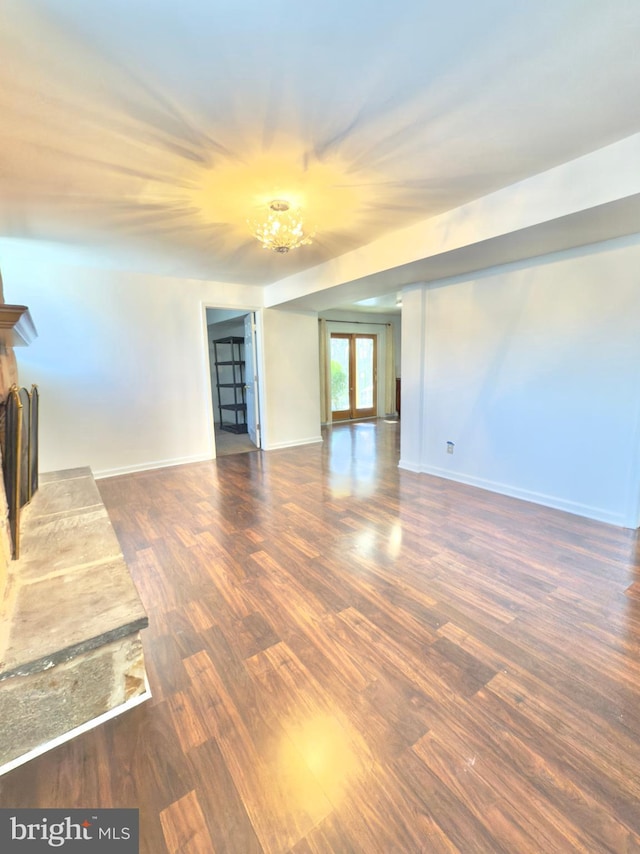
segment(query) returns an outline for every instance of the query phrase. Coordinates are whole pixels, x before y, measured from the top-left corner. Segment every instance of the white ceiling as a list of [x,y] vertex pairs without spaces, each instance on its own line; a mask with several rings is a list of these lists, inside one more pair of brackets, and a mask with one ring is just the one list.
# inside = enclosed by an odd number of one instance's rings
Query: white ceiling
[[[325,0],[320,4],[270,0],[0,0],[0,236],[27,237],[89,248],[94,264],[123,269],[247,284],[270,283],[364,245],[390,231],[422,220],[640,131],[640,2],[636,0],[472,0],[383,2],[371,0]],[[259,205],[281,196],[300,202],[318,233],[314,244],[284,255],[267,252],[247,233],[246,220]]]

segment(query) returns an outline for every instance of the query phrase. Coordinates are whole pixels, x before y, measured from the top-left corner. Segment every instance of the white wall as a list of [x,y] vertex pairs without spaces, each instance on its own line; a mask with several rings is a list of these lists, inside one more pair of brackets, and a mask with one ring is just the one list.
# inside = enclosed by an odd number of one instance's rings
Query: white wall
[[[628,527],[638,526],[640,422],[640,286],[640,235],[489,271],[481,275],[403,292],[403,380],[402,467],[444,476]],[[446,441],[455,442],[454,455],[446,454]]]
[[268,450],[294,445],[321,441],[320,417],[318,321],[314,313],[287,312],[266,308],[262,313],[262,342],[264,353],[264,369],[262,378],[263,400],[263,410],[266,415],[266,430],[264,424],[262,434],[263,448]]
[[425,334],[427,289],[424,285],[403,291],[401,414],[400,426],[401,432],[401,454],[400,467],[419,472],[423,470],[423,450],[425,378]]
[[61,265],[35,244],[22,241],[0,241],[0,260],[7,302],[29,305],[39,335],[30,347],[17,350],[20,378],[22,384],[37,382],[41,390],[40,471],[89,465],[98,476],[213,457],[212,419],[204,305],[257,308],[262,297],[261,288],[131,274]]

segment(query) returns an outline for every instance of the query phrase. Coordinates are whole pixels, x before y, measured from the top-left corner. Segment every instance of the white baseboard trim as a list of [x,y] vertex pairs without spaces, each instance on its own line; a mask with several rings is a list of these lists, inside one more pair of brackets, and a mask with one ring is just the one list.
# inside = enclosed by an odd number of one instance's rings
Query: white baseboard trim
[[146,676],[145,677],[145,689],[143,693],[134,697],[122,704],[85,723],[26,753],[0,766],[0,776],[5,774],[33,759],[110,720],[150,699],[152,695]]
[[270,443],[264,444],[262,450],[266,451],[282,449],[304,445],[324,442],[321,435],[315,436],[290,442]]
[[416,473],[424,473],[422,467],[418,464],[405,460],[401,459],[398,463],[398,467],[405,470]]
[[164,468],[200,462],[210,461],[215,458],[210,454],[205,455],[200,455],[156,461],[151,461],[143,463],[109,469],[99,470],[92,472],[95,479],[99,479],[127,474]]
[[596,507],[568,500],[555,496],[519,488],[510,485],[436,467],[422,466],[420,470],[423,473],[462,483],[482,489],[581,516],[621,527],[634,527],[633,522],[623,514],[611,512],[603,508]]

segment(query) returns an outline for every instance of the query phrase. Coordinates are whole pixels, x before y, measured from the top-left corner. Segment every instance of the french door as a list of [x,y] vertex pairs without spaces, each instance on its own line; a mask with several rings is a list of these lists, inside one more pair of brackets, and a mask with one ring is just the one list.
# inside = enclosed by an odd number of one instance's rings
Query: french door
[[333,421],[377,416],[377,335],[341,333],[331,333],[330,348],[331,370],[331,400]]

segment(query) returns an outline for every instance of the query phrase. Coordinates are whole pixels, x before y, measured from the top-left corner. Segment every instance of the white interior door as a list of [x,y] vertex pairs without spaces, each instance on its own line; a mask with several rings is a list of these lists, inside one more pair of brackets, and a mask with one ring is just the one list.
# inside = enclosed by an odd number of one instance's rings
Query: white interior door
[[244,347],[245,369],[245,388],[247,412],[247,422],[248,434],[252,442],[259,448],[260,444],[260,429],[259,420],[256,345],[256,332],[255,313],[251,312],[244,317]]

